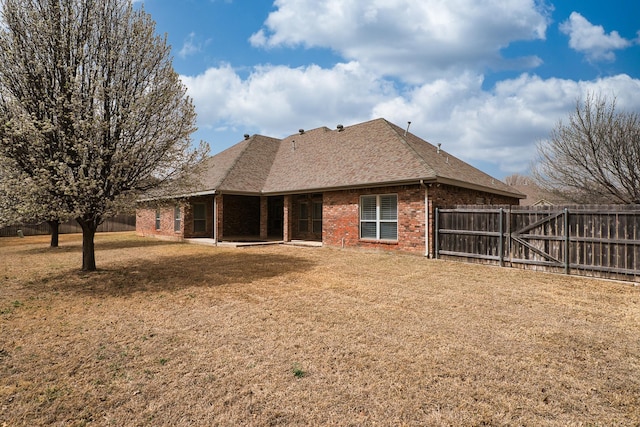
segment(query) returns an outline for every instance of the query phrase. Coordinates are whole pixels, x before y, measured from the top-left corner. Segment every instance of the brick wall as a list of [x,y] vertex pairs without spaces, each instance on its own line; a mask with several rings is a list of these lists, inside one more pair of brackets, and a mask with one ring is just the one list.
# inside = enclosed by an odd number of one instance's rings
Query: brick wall
[[[433,228],[435,221],[435,209],[473,204],[518,205],[518,199],[447,185],[431,184],[426,187],[413,185],[367,189],[326,192],[321,196],[304,198],[310,202],[317,199],[323,201],[322,241],[326,246],[372,248],[403,251],[424,254],[427,243],[429,255],[433,255]],[[136,231],[139,236],[155,236],[177,240],[194,237],[213,237],[213,196],[191,198],[187,204],[181,208],[181,226],[179,232],[174,231],[174,206],[160,207],[161,217],[160,230],[155,230],[155,206],[141,207],[137,210]],[[359,237],[359,215],[360,195],[398,194],[398,240],[391,242],[366,240]],[[219,239],[225,236],[257,236],[260,232],[260,220],[261,204],[261,197],[220,195],[216,199]],[[318,237],[309,233],[304,236],[297,232],[298,225],[297,216],[300,196],[284,196],[284,240],[299,238],[313,239]],[[206,207],[206,231],[198,233],[193,232],[193,217],[192,206],[196,203],[204,203]],[[425,189],[428,194],[428,218],[430,233],[425,243]]]
[[[151,205],[139,205],[136,214],[136,233],[141,236],[153,236],[173,240],[182,240],[183,238],[204,237],[213,237],[213,198],[209,196],[190,198],[187,203],[180,203],[180,231],[174,231],[175,212],[174,211],[176,205],[163,205],[158,207]],[[193,217],[193,205],[197,203],[201,203],[205,205],[206,219],[206,227],[204,232],[194,232]],[[156,209],[160,210],[160,228],[156,230]]]
[[[424,254],[426,250],[425,233],[425,187],[414,185],[370,189],[337,191],[324,193],[323,202],[323,243],[328,246],[372,248],[388,250],[398,250],[415,253]],[[360,196],[369,194],[398,194],[398,242],[381,242],[359,239],[359,210]],[[433,255],[433,229],[435,208],[451,207],[462,204],[518,204],[518,199],[446,185],[433,185],[427,188],[429,204],[429,255]]]
[[292,218],[293,212],[292,203],[293,196],[289,195],[285,195],[283,198],[283,241],[291,241],[293,236],[292,232],[293,228]]
[[[183,214],[184,221],[183,230],[185,238],[196,238],[198,237],[213,238],[213,196],[202,196],[200,197],[194,197],[189,199],[184,209],[184,216]],[[194,225],[193,208],[194,204],[205,204],[206,223],[205,230],[201,232],[194,232]]]
[[[424,253],[424,190],[418,186],[404,186],[357,190],[349,190],[324,193],[323,204],[323,243],[328,246],[343,247],[375,248],[389,250],[399,250],[417,253]],[[398,194],[398,240],[393,242],[381,242],[359,239],[359,212],[360,196],[370,194]]]
[[[157,207],[151,206],[140,206],[136,213],[136,234],[140,236],[152,236],[164,238],[172,240],[180,240],[183,238],[184,226],[184,220],[180,224],[180,231],[174,231],[174,212],[175,206],[169,205]],[[160,228],[156,229],[156,210],[160,211]],[[185,207],[181,207],[181,218],[184,218]]]

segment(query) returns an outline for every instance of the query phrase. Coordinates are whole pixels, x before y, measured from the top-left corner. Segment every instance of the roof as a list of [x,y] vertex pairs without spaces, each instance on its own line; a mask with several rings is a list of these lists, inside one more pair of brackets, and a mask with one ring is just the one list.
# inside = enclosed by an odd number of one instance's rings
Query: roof
[[201,172],[199,177],[200,183],[197,187],[200,193],[212,192],[221,190],[242,193],[261,193],[266,181],[276,154],[280,146],[281,140],[260,135],[254,135],[227,149],[218,154],[206,159],[200,167]]
[[520,201],[520,205],[524,206],[551,205],[558,205],[569,204],[571,202],[553,193],[543,189],[530,180],[525,181],[527,182],[513,185],[510,187],[526,196]]
[[384,119],[376,119],[370,121],[333,130],[325,127],[297,133],[281,140],[259,135],[255,135],[206,160],[203,165],[198,194],[221,192],[244,194],[281,194],[303,192],[317,192],[336,189],[382,186],[424,182],[439,182],[519,198],[524,196],[511,187]]

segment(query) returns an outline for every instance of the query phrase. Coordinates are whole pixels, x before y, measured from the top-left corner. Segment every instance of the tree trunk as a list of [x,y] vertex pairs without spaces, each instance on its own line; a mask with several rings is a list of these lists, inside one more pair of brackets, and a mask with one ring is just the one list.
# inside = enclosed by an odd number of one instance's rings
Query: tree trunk
[[82,262],[82,271],[96,271],[94,239],[97,228],[99,224],[99,221],[95,219],[86,220],[82,218],[76,218],[77,221],[82,229],[83,238],[82,255],[83,253]]
[[57,248],[59,244],[59,229],[60,221],[58,220],[50,220],[46,222],[49,224],[50,232],[51,236],[50,247],[53,248]]

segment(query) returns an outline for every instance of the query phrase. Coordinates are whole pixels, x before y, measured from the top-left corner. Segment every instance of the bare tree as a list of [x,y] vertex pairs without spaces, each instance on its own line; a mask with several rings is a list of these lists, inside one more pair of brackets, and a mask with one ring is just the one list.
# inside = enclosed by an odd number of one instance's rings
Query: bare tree
[[527,176],[516,173],[510,175],[505,177],[503,181],[508,185],[511,186],[529,185],[531,182],[531,178]]
[[134,10],[131,0],[2,0],[2,26],[0,32],[0,155],[12,160],[17,168],[61,214],[75,218],[83,230],[83,271],[95,270],[94,236],[98,226],[106,216],[114,214],[141,192],[160,187],[188,173],[209,149],[203,142],[198,149],[192,149],[190,135],[195,129],[195,111],[184,86],[173,69],[166,38],[155,35],[155,24],[145,10]]
[[589,94],[583,102],[577,101],[575,110],[570,116],[567,123],[560,122],[552,131],[549,139],[538,145],[538,160],[533,169],[533,174],[538,184],[545,189],[577,203],[607,203],[640,204],[640,115],[636,112],[617,112],[615,99],[607,101],[606,97]]

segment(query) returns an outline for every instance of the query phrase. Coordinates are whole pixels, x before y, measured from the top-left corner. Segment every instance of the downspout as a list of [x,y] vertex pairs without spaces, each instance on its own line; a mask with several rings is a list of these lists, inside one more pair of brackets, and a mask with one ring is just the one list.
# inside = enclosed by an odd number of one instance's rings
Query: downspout
[[429,247],[429,213],[428,192],[428,188],[425,184],[423,179],[420,179],[420,185],[424,188],[425,194],[424,196],[425,214],[425,257],[430,258]]

